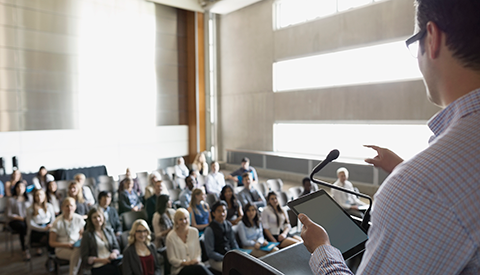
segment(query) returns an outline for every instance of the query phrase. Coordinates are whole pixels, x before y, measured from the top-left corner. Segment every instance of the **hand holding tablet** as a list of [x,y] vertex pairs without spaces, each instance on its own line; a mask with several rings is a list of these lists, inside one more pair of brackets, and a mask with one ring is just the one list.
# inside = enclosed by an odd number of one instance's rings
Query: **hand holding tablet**
[[304,244],[309,252],[312,253],[321,245],[330,245],[330,241],[327,233],[324,228],[313,222],[309,217],[304,214],[299,214],[298,218],[303,225],[301,236],[304,241]]

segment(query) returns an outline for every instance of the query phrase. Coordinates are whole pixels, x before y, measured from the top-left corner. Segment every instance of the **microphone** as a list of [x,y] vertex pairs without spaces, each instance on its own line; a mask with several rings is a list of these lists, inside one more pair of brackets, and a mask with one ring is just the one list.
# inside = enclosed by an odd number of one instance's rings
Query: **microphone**
[[336,148],[328,154],[326,158],[313,169],[310,175],[310,180],[318,184],[347,193],[351,194],[367,199],[369,202],[369,206],[366,212],[362,221],[361,226],[363,228],[367,231],[369,227],[370,215],[372,204],[372,200],[370,196],[350,190],[346,189],[342,187],[331,184],[314,178],[315,173],[316,174],[329,163],[338,158],[339,152]]

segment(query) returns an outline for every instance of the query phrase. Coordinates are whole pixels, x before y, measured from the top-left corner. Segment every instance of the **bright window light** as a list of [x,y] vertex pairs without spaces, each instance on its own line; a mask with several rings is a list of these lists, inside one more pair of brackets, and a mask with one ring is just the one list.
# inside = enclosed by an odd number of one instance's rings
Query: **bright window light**
[[365,158],[374,157],[376,154],[374,150],[362,146],[365,145],[376,145],[388,148],[406,160],[412,157],[424,149],[428,146],[428,141],[432,134],[425,121],[414,121],[401,124],[373,123],[350,124],[348,123],[278,123],[274,124],[274,151],[279,152],[320,156],[325,156],[333,149],[338,149],[340,152],[340,160],[347,162],[362,163]]
[[416,58],[412,58],[402,39],[402,41],[395,42],[325,54],[276,62],[273,65],[273,86],[275,92],[351,85],[403,81],[412,80],[421,78],[421,73],[418,67]]
[[380,0],[279,0],[274,3],[275,21],[275,28],[278,29],[297,24],[302,23],[351,9],[360,7],[374,2],[378,2]]

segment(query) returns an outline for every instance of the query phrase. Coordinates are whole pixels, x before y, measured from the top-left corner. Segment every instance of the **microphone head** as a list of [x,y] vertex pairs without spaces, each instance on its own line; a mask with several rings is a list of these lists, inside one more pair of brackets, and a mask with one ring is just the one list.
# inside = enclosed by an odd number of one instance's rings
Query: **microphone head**
[[339,150],[335,149],[333,150],[329,153],[324,161],[329,161],[329,162],[334,160],[338,158],[339,156]]

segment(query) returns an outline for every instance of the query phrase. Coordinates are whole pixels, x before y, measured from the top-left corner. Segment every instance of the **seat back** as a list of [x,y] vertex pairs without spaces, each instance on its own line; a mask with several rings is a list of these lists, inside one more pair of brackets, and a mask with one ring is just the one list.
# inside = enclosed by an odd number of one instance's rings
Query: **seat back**
[[270,190],[275,191],[282,191],[283,185],[283,181],[280,179],[270,179],[266,181],[267,185],[268,186]]
[[172,181],[169,179],[163,179],[162,182],[165,188],[167,188],[167,190],[171,190],[175,188],[175,186],[173,182],[174,181]]
[[63,180],[58,180],[57,182],[56,180],[57,186],[57,190],[68,190],[68,186],[70,182],[71,181]]
[[304,188],[300,186],[296,186],[288,189],[289,196],[291,199],[295,199],[299,197],[303,192]]
[[277,199],[279,203],[280,206],[282,207],[286,206],[286,205],[288,201],[288,197],[286,193],[286,192],[279,191],[275,191],[276,195],[277,195]]
[[138,219],[142,219],[146,221],[148,220],[145,210],[141,210],[143,211],[132,211],[126,212],[121,214],[121,216],[123,231],[129,231],[131,228],[134,222]]
[[178,200],[179,200],[179,196],[182,190],[178,189],[170,189],[168,190],[170,198],[170,199],[173,203],[174,202]]
[[218,199],[219,201],[219,198],[217,194],[215,194],[209,193],[211,194],[207,194],[206,199],[207,204],[211,207]]

